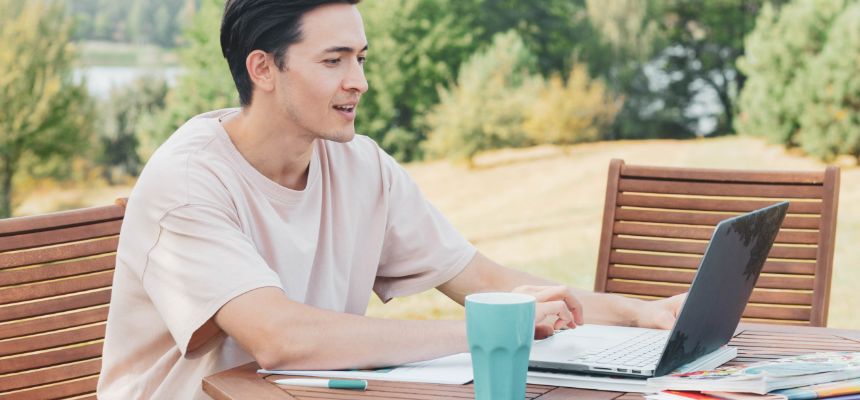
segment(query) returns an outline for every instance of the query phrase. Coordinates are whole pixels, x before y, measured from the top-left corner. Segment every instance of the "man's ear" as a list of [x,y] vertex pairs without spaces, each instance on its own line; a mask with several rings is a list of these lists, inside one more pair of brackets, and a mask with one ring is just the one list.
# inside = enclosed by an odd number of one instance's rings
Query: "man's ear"
[[267,53],[261,50],[254,50],[246,57],[246,68],[250,78],[255,88],[267,92],[274,91],[275,81],[274,73],[276,73],[277,69],[271,56]]

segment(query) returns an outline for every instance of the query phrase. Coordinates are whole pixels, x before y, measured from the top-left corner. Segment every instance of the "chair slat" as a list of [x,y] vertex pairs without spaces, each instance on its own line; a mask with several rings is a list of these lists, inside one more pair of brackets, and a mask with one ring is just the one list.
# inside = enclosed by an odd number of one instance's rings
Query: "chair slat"
[[94,392],[93,394],[81,395],[67,398],[66,400],[98,400],[96,395]]
[[662,297],[668,297],[683,293],[688,290],[689,285],[669,285],[654,283],[633,282],[614,280],[611,279],[607,281],[607,292],[625,294],[644,295]]
[[749,302],[753,303],[770,304],[801,305],[810,305],[813,301],[813,293],[809,291],[779,290],[768,290],[755,288],[751,296]]
[[0,324],[0,339],[30,335],[70,327],[104,321],[107,319],[108,309],[107,305],[89,309],[77,310],[72,312],[57,314],[53,314],[31,319],[17,321],[13,321]]
[[60,212],[35,216],[30,216],[11,218],[4,220],[0,227],[0,236],[6,236],[32,232],[42,230],[56,229],[58,227],[70,226],[112,220],[122,220],[125,210],[125,200],[117,200],[115,205],[88,208]]
[[35,386],[42,384],[47,384],[84,377],[99,373],[101,366],[101,358],[60,365],[47,368],[2,376],[0,376],[0,397],[5,392]]
[[[675,268],[687,268],[694,269],[698,268],[702,257],[700,255],[696,256],[682,255],[664,255],[641,253],[636,253],[614,250],[610,253],[609,262],[613,264],[623,264],[637,266],[670,267]],[[815,264],[811,262],[787,261],[779,261],[767,260],[764,266],[763,272],[776,273],[813,275],[815,272]]]
[[[699,254],[704,254],[707,247],[707,242],[701,241],[697,242],[670,240],[659,240],[629,237],[614,237],[612,243],[612,248],[617,249],[647,251],[670,253]],[[769,257],[774,258],[809,260],[815,260],[817,253],[817,249],[813,247],[794,247],[774,245],[769,253]]]
[[0,394],[0,399],[5,400],[19,400],[48,400],[75,396],[94,393],[98,380],[98,375],[94,375],[85,378],[44,386],[35,387],[18,392],[14,392],[9,394]]
[[102,271],[113,269],[115,265],[115,255],[110,254],[91,258],[83,259],[53,264],[48,264],[20,269],[10,270],[0,270],[0,286],[13,285],[28,282],[34,282]]
[[[614,233],[620,235],[628,235],[669,238],[709,240],[714,230],[712,227],[665,225],[619,221],[614,224]],[[786,244],[807,244],[816,245],[819,237],[818,231],[795,231],[781,230],[778,234],[775,242]]]
[[[710,198],[697,198],[661,195],[645,195],[629,193],[619,193],[618,198],[618,205],[620,206],[698,211],[747,212],[753,211],[776,203],[785,199],[761,200],[750,200],[714,197]],[[822,201],[791,201],[789,206],[788,213],[797,214],[812,214],[817,215],[821,214]]]
[[817,172],[791,171],[754,171],[692,168],[680,167],[661,167],[624,165],[622,162],[619,174],[623,177],[634,177],[702,181],[726,182],[763,183],[769,184],[773,183],[790,184],[821,185],[824,181],[823,173]]
[[0,374],[4,374],[54,365],[100,357],[102,350],[102,341],[56,349],[42,352],[37,352],[5,358],[0,365]]
[[115,252],[118,244],[118,237],[111,237],[96,240],[53,247],[27,250],[0,254],[0,269],[53,262],[109,253]]
[[[741,322],[747,323],[768,324],[779,325],[802,326],[814,326],[808,321],[780,320],[768,319],[742,318]],[[750,363],[754,361],[760,361],[760,359],[750,359],[739,356],[732,361],[739,364],[746,363]]]
[[0,251],[17,250],[52,245],[115,235],[119,233],[122,222],[122,220],[114,220],[53,230],[49,230],[4,237],[0,237]]
[[[720,222],[726,219],[741,214],[717,213],[704,214],[700,213],[654,210],[622,208],[616,209],[616,220],[621,221],[628,221],[675,224],[715,226]],[[781,228],[796,229],[818,229],[820,222],[820,217],[806,217],[787,215],[784,220]]]
[[110,286],[113,278],[113,270],[110,270],[84,275],[58,280],[48,281],[25,286],[17,286],[4,288],[0,288],[0,304],[18,302],[72,293]]
[[64,346],[77,343],[81,343],[103,338],[105,333],[105,323],[99,323],[97,324],[30,336],[8,339],[0,342],[0,357],[5,356]]
[[[689,285],[670,285],[655,283],[637,282],[614,280],[607,280],[607,292],[629,295],[658,297],[663,298],[686,292],[689,288]],[[753,292],[750,299],[750,303],[797,305],[807,305],[811,304],[812,298],[812,293],[801,291],[783,291],[765,290],[756,288]]]
[[102,288],[102,289],[43,299],[21,303],[8,304],[0,306],[0,322],[4,322],[12,320],[34,317],[94,306],[108,304],[110,300],[111,288]]
[[810,308],[806,307],[802,308],[794,307],[764,306],[758,306],[750,303],[744,310],[743,316],[749,318],[757,318],[783,320],[794,320],[807,321],[810,319],[811,313]]
[[719,196],[769,198],[780,199],[784,198],[791,199],[797,198],[808,199],[822,199],[824,192],[823,187],[819,185],[803,185],[769,184],[720,183],[647,179],[622,178],[619,182],[619,192],[655,193],[662,194],[676,194],[706,196]]
[[[696,272],[695,270],[664,269],[648,268],[641,268],[611,265],[609,271],[609,277],[613,279],[621,279],[641,281],[667,282],[672,283],[683,283],[688,284],[692,282]],[[764,274],[759,277],[755,287],[771,289],[779,289],[812,290],[814,279],[812,276],[791,276]]]

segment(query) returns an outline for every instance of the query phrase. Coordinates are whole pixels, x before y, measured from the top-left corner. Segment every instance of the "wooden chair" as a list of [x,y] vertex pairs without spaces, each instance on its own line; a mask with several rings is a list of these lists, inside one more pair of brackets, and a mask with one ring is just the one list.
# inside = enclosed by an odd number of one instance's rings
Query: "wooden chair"
[[647,298],[666,297],[687,291],[715,226],[722,219],[784,200],[790,200],[789,210],[744,314],[747,321],[826,326],[833,258],[839,186],[839,167],[829,167],[819,172],[722,170],[635,166],[614,158],[610,163],[595,285],[595,290]]
[[101,356],[119,232],[125,210],[125,200],[118,200],[114,205],[35,216],[0,220],[0,399],[52,399],[59,398],[96,399],[95,390],[101,363]]

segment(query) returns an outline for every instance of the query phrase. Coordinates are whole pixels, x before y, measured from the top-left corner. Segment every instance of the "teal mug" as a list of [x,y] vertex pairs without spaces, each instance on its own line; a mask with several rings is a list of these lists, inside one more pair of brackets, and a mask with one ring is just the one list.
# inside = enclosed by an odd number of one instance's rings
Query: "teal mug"
[[522,293],[481,293],[468,295],[465,300],[467,335],[473,365],[475,398],[479,400],[521,400],[525,398],[526,379],[529,355],[534,336],[535,297]]

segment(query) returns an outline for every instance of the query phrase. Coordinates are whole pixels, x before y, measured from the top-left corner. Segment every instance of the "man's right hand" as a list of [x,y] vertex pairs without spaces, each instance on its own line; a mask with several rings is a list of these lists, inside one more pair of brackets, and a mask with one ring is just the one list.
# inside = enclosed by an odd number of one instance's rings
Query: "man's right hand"
[[513,292],[531,295],[536,298],[535,327],[535,339],[543,339],[550,336],[558,329],[573,328],[583,323],[582,305],[567,286],[540,286],[528,285],[515,288]]

